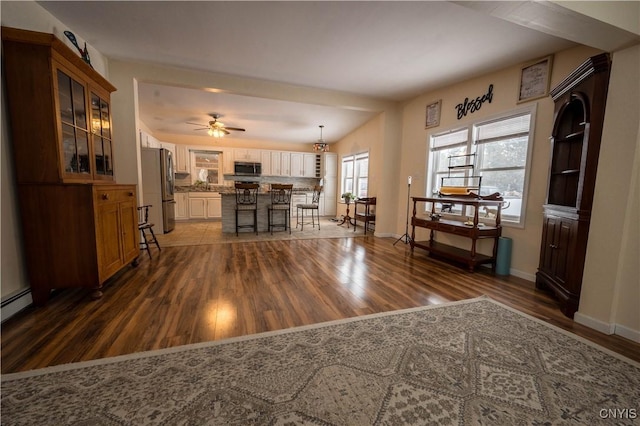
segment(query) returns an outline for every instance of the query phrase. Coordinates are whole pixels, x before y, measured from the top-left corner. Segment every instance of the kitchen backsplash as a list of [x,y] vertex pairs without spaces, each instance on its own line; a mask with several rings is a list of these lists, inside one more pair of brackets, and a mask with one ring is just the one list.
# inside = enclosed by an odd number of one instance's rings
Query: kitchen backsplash
[[[221,187],[232,187],[235,181],[250,182],[257,182],[266,190],[270,184],[276,183],[289,184],[293,184],[295,188],[312,188],[320,182],[319,178],[288,177],[276,176],[243,176],[225,175],[225,179],[222,185],[211,185],[205,190],[216,191]],[[204,188],[193,186],[189,175],[184,176],[180,174],[175,174],[175,185],[178,192],[202,190]]]

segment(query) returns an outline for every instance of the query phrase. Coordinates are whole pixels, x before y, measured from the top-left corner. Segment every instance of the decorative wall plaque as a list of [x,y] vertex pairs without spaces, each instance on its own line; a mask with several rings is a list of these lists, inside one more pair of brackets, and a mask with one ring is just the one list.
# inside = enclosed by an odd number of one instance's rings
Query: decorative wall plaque
[[532,62],[522,67],[521,71],[518,101],[520,103],[544,97],[548,95],[550,78],[552,63],[552,55]]
[[441,106],[442,100],[439,100],[426,106],[426,120],[425,129],[438,126],[440,124]]

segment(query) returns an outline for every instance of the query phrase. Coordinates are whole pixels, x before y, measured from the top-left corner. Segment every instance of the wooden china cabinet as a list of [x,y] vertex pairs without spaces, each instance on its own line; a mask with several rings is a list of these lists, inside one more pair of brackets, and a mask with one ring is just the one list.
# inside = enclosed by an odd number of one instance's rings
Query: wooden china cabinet
[[71,287],[91,288],[93,297],[100,297],[103,283],[126,265],[135,262],[139,253],[139,237],[137,227],[137,198],[135,185],[119,185],[114,182],[113,142],[111,130],[110,94],[116,89],[73,51],[52,34],[2,27],[4,76],[21,222],[23,246],[33,300],[36,305],[45,304],[52,289]]
[[539,267],[536,277],[537,288],[552,290],[560,301],[562,313],[572,318],[578,309],[586,252],[605,108],[610,69],[609,54],[600,54],[587,60],[550,92],[555,104],[553,133],[550,139],[552,145],[547,197],[543,210],[543,229]]

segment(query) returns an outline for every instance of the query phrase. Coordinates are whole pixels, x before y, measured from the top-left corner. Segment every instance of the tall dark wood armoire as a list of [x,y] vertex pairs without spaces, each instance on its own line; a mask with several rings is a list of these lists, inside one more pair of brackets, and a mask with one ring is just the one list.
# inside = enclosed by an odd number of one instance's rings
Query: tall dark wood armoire
[[543,230],[539,266],[536,276],[536,288],[552,290],[560,302],[562,312],[572,319],[578,308],[582,282],[600,147],[610,69],[610,56],[606,53],[589,58],[550,92],[555,104],[553,132],[551,138],[551,158],[546,202],[544,206]]

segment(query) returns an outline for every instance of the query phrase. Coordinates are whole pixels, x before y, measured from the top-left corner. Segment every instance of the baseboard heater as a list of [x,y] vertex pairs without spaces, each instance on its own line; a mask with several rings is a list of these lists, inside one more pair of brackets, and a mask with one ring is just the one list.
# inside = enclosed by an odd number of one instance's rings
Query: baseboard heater
[[6,299],[0,302],[0,309],[2,317],[0,322],[3,322],[22,310],[32,304],[31,291],[29,288],[20,291],[10,296]]

